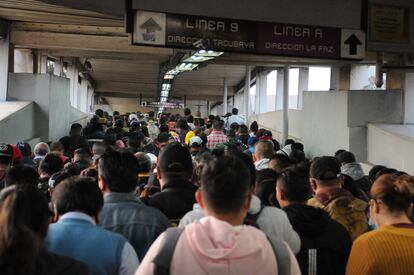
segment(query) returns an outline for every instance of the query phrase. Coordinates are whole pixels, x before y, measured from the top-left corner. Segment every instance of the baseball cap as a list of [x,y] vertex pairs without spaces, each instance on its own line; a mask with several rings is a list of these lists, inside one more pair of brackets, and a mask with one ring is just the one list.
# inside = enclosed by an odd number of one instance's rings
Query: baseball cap
[[140,126],[140,123],[138,121],[134,120],[132,122],[131,120],[130,127],[136,127]]
[[49,179],[48,184],[50,188],[54,189],[59,183],[68,178],[73,176],[71,174],[65,171],[61,171],[54,173]]
[[147,153],[145,154],[149,157],[151,164],[151,165],[155,165],[157,162],[157,156],[151,153]]
[[199,136],[195,136],[191,138],[189,142],[190,147],[200,147],[202,145],[203,141]]
[[10,157],[12,158],[14,154],[14,151],[10,144],[1,143],[0,146],[0,156]]
[[341,172],[340,165],[338,161],[335,157],[327,156],[325,156],[318,158],[312,162],[310,169],[310,177],[319,180],[326,181],[335,179],[339,177]]
[[138,120],[138,116],[135,114],[133,113],[129,115],[129,121],[136,120]]
[[191,174],[193,167],[192,158],[190,153],[188,149],[179,143],[178,142],[174,142],[169,144],[163,148],[160,153],[158,165],[161,171],[165,172],[174,173],[187,173]]

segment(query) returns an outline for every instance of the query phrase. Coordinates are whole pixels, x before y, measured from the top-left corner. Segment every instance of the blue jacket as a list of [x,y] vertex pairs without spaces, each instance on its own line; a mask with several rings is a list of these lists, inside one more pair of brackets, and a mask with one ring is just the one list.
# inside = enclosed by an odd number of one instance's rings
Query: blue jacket
[[121,263],[122,252],[126,243],[125,238],[118,234],[100,228],[88,221],[83,219],[67,218],[60,221],[54,224],[50,225],[47,237],[45,243],[46,248],[51,252],[73,258],[87,264],[92,273],[98,275],[110,275],[117,274]]
[[113,193],[104,196],[104,205],[99,218],[99,225],[106,229],[123,235],[131,244],[134,248],[141,262],[147,251],[160,234],[166,230],[170,225],[168,218],[157,209],[147,206],[140,201],[134,194],[122,193]]

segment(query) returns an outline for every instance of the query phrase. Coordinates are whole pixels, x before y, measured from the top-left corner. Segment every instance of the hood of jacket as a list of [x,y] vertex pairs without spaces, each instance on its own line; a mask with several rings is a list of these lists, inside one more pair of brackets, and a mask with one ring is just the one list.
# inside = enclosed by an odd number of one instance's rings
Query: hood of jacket
[[250,270],[251,265],[265,265],[265,262],[268,258],[267,251],[263,248],[267,240],[263,233],[255,228],[243,225],[239,226],[233,226],[226,222],[217,219],[213,217],[205,217],[189,226],[187,226],[185,232],[188,242],[189,248],[196,257],[198,264],[208,274],[219,274],[222,270],[230,268],[229,265],[237,266],[238,270]]
[[320,208],[316,208],[311,206],[300,204],[292,204],[282,209],[286,212],[286,213],[293,228],[300,235],[309,236],[309,238],[313,238],[325,232],[330,220],[329,214],[325,211]]
[[356,181],[364,177],[365,175],[362,168],[360,164],[356,162],[351,163],[343,164],[341,167],[341,173],[349,176],[355,181]]
[[267,169],[269,166],[270,159],[265,158],[255,162],[255,166],[256,170],[260,170]]

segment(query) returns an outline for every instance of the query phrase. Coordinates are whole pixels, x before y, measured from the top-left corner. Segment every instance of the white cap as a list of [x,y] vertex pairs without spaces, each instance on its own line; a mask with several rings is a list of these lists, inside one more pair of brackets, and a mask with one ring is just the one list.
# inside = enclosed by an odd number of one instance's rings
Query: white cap
[[190,147],[191,146],[195,145],[197,146],[201,146],[203,142],[201,138],[199,136],[195,136],[191,138],[189,142]]
[[157,162],[157,156],[155,156],[155,155],[151,153],[147,153],[146,155],[150,158],[151,164],[151,165],[155,165]]
[[135,114],[130,114],[129,117],[129,121],[135,120],[138,121],[138,116]]

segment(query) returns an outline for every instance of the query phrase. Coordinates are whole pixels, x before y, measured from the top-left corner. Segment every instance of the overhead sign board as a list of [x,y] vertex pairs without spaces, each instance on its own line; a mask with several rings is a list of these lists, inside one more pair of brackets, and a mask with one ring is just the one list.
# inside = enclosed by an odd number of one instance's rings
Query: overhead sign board
[[146,105],[146,107],[162,108],[171,109],[180,109],[184,108],[184,104],[173,102],[147,102]]
[[325,27],[279,23],[269,23],[188,15],[160,13],[143,11],[135,11],[134,23],[133,43],[141,45],[151,45],[178,48],[201,48],[219,51],[263,54],[317,58],[339,59],[343,58],[350,59],[362,59],[365,55],[365,33],[360,30],[353,30],[330,27]]
[[372,4],[369,9],[369,37],[370,41],[378,42],[399,43],[409,43],[409,32],[410,34],[409,25],[409,9],[406,7],[402,7],[383,5],[376,5]]

